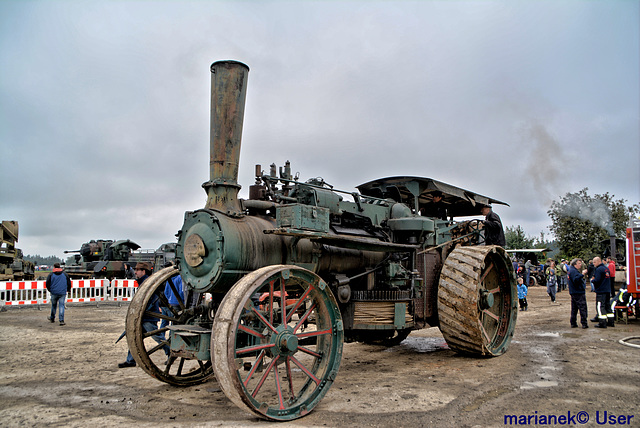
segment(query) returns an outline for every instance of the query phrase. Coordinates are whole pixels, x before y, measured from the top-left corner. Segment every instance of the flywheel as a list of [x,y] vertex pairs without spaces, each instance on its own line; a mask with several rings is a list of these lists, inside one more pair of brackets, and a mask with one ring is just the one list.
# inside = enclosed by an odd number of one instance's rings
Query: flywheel
[[438,313],[440,329],[449,347],[459,353],[486,356],[497,356],[503,354],[509,346],[515,327],[517,315],[517,290],[513,268],[503,248],[498,246],[468,246],[455,248],[445,260],[440,276],[438,295]]

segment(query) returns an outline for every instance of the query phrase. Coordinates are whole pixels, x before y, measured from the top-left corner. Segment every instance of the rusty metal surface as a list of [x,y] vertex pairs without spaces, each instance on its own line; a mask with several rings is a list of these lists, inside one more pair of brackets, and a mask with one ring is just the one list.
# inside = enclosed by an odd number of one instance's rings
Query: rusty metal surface
[[244,64],[234,61],[220,61],[212,64],[211,69],[212,92],[211,96],[210,143],[210,181],[203,184],[207,194],[206,208],[219,210],[225,212],[239,213],[241,210],[237,195],[239,188],[237,181],[247,83],[249,68]]

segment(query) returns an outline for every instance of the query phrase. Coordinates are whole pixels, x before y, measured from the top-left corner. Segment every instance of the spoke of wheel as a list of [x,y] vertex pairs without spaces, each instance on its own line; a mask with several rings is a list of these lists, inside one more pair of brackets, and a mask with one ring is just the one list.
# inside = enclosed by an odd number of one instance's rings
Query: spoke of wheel
[[288,382],[290,394],[290,398],[293,402],[295,399],[295,395],[294,391],[292,375],[290,363],[290,359],[289,356],[286,360],[286,371]]
[[485,309],[481,311],[483,312],[483,313],[496,320],[497,321],[499,321],[499,317],[495,314],[487,309]]
[[298,300],[295,305],[291,310],[288,315],[286,321],[286,323],[288,323],[292,317],[292,316],[297,310],[305,300],[308,295],[312,291],[313,287],[310,285],[304,293]]
[[152,348],[148,351],[147,352],[148,355],[150,355],[154,353],[158,350],[163,348],[165,345],[169,345],[169,341],[165,340],[163,341]]
[[302,346],[298,346],[298,350],[305,353],[315,357],[317,358],[321,358],[323,356],[319,353],[317,353],[307,348]]
[[238,326],[238,329],[243,331],[251,335],[259,338],[262,339],[266,338],[266,336],[258,332],[257,332],[246,326],[241,324],[241,325]]
[[199,366],[201,371],[201,373],[204,373],[205,372],[205,368],[203,362],[201,360],[197,360]]
[[331,328],[328,329],[320,331],[316,331],[301,333],[296,334],[297,338],[310,337],[319,336],[333,333]]
[[172,276],[168,281],[170,287],[175,297],[178,301],[181,310],[185,310],[186,307],[179,293],[176,288],[174,283],[172,280]]
[[485,279],[488,274],[493,268],[494,266],[493,261],[485,271],[479,281],[479,283],[482,283]]
[[149,311],[145,311],[144,313],[145,317],[154,318],[158,318],[174,322],[178,322],[180,320],[177,318],[165,315],[161,313],[158,313]]
[[245,387],[247,387],[249,382],[255,373],[260,363],[264,357],[265,356],[265,352],[266,351],[262,350],[255,361],[254,362],[252,367],[243,383]]
[[290,359],[317,385],[321,384],[320,383],[320,380],[305,367],[302,363],[298,361],[295,357],[291,356]]
[[271,348],[275,347],[275,344],[265,344],[261,345],[252,346],[241,348],[236,349],[236,355],[241,354],[247,353],[259,350]]
[[276,329],[271,322],[270,322],[252,306],[251,309],[252,312],[256,314],[261,321],[271,330],[275,333],[277,334],[278,333]]
[[483,334],[487,341],[488,342],[490,342],[491,341],[483,325],[484,324],[480,324],[482,334]]
[[500,291],[500,287],[499,286],[493,289],[489,290],[486,291],[492,294],[498,293]]
[[285,323],[286,317],[286,297],[285,286],[285,282],[284,278],[281,278],[280,284],[281,298],[281,319],[283,323]]
[[281,385],[280,378],[278,370],[277,365],[274,365],[273,368],[275,380],[275,384],[278,396],[279,404],[279,408],[280,410],[284,410],[284,402]]
[[296,325],[293,330],[294,334],[295,334],[298,329],[306,320],[317,305],[317,302],[314,302],[314,303],[305,313],[300,319]]
[[184,366],[184,364],[185,358],[181,358],[178,367],[177,372],[177,376],[183,375],[182,374],[182,370]]
[[170,356],[168,361],[165,367],[164,372],[165,375],[169,374],[170,369],[174,361],[175,361],[177,357],[173,356]]
[[162,328],[146,332],[143,334],[143,338],[146,338],[157,335],[161,333],[164,333],[170,329],[168,327],[164,327]]
[[258,384],[252,394],[251,394],[253,398],[255,398],[267,377],[272,368],[273,368],[280,357],[281,356],[276,356],[271,362],[265,371]]
[[274,280],[273,280],[269,282],[270,291],[269,289],[269,312],[270,316],[269,320],[270,324],[273,324],[273,310],[274,290]]

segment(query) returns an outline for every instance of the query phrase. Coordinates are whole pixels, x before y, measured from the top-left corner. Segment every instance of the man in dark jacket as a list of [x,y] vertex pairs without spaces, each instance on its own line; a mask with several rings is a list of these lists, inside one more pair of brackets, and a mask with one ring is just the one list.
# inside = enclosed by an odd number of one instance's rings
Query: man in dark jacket
[[[152,314],[160,314],[160,303],[157,294],[154,294],[149,300],[147,304],[146,310],[142,320],[142,326],[145,332],[154,331],[158,329],[158,322],[160,318]],[[145,280],[148,278],[152,271],[151,265],[145,262],[138,262],[135,268],[135,272],[138,284],[138,287],[141,287]],[[165,338],[164,333],[151,336],[157,343],[162,345],[163,350],[168,357],[170,351]],[[125,362],[117,364],[119,368],[136,367],[136,362],[130,351],[129,351]]]
[[500,217],[496,213],[492,211],[492,207],[489,205],[481,207],[481,213],[485,216],[485,220],[483,220],[485,235],[485,245],[498,245],[504,247],[506,244],[502,223]]
[[610,275],[608,267],[604,265],[599,257],[596,257],[592,260],[595,268],[594,271],[593,283],[596,294],[596,308],[597,318],[591,319],[598,322],[597,328],[607,328],[607,326],[614,327],[614,315],[611,311],[609,303],[610,291]]
[[586,269],[582,271],[582,260],[578,259],[573,259],[570,263],[568,271],[568,286],[571,299],[571,308],[570,323],[572,328],[577,328],[577,313],[580,312],[581,323],[583,329],[588,328],[588,315],[585,291],[586,287],[585,286],[584,273],[586,273]]
[[65,311],[66,296],[71,290],[71,282],[69,276],[64,272],[59,263],[55,263],[52,273],[47,276],[46,283],[46,288],[49,292],[51,297],[51,314],[47,319],[53,324],[55,320],[56,308],[57,305],[59,308],[59,323],[61,326],[65,325],[64,317]]

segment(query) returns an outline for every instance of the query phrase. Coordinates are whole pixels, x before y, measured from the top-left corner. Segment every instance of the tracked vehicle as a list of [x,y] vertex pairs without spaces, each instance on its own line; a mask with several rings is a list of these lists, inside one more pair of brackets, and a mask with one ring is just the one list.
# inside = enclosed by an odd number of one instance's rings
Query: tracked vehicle
[[[517,317],[517,297],[513,267],[502,247],[483,245],[482,222],[453,220],[457,217],[479,215],[481,206],[503,202],[428,178],[400,176],[371,181],[357,186],[358,192],[337,191],[319,177],[304,182],[292,175],[290,162],[278,169],[272,164],[267,173],[256,165],[256,182],[249,189],[249,199],[239,199],[237,178],[248,67],[232,60],[212,63],[211,135],[210,180],[203,184],[208,200],[203,208],[186,212],[176,248],[177,268],[168,267],[152,275],[137,292],[129,308],[126,323],[128,344],[137,362],[149,374],[172,385],[194,385],[215,377],[227,397],[240,408],[268,420],[290,420],[303,416],[315,408],[337,377],[344,342],[359,341],[394,346],[414,330],[438,325],[450,348],[462,354],[491,357],[503,354],[509,346]],[[159,309],[169,307],[167,294],[177,294],[175,287],[165,288],[168,277],[180,273],[188,293],[166,316]],[[447,219],[435,215],[434,192],[441,192]],[[149,329],[160,318],[172,322],[168,327]]]

